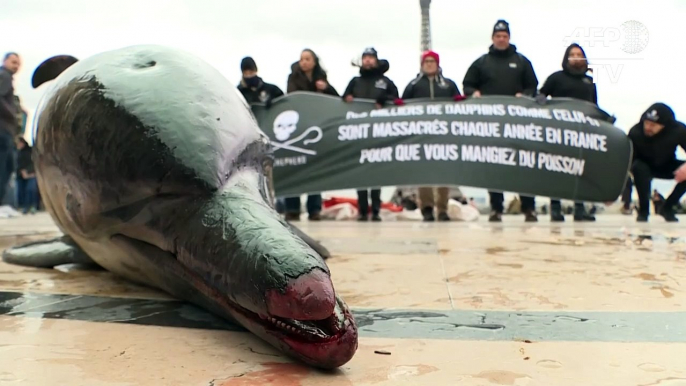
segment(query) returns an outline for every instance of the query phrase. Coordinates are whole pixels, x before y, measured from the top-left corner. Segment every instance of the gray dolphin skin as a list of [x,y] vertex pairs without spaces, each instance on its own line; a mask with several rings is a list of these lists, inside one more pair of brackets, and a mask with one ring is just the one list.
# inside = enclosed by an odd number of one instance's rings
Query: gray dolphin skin
[[68,263],[92,263],[137,283],[154,287],[241,325],[292,358],[318,368],[334,369],[350,361],[358,348],[357,326],[345,302],[335,292],[330,272],[321,254],[329,255],[323,247],[279,217],[274,208],[270,180],[273,157],[269,140],[258,126],[249,107],[234,85],[208,64],[187,52],[154,45],[137,45],[109,51],[79,61],[65,55],[44,62],[34,73],[35,87],[45,82],[46,91],[35,113],[33,160],[45,208],[64,235],[58,239],[19,245],[4,251],[2,259],[9,263],[46,268]]

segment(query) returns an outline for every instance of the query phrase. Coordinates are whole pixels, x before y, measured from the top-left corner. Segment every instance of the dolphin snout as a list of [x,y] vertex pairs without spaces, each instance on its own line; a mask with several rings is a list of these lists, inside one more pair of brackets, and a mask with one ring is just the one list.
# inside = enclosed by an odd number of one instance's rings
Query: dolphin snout
[[309,272],[289,281],[284,291],[274,290],[269,290],[266,295],[266,301],[269,314],[280,317],[289,319],[306,320],[321,320],[330,317],[333,313],[336,301],[332,282],[329,276],[317,268]]

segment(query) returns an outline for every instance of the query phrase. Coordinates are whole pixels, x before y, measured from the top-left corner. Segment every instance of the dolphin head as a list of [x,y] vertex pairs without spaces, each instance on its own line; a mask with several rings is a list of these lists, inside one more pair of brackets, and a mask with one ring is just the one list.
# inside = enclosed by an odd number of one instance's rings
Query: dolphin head
[[357,350],[357,326],[346,303],[336,295],[329,270],[321,256],[291,230],[273,209],[268,176],[272,159],[269,141],[257,125],[245,101],[233,85],[208,64],[185,52],[149,45],[128,47],[99,54],[70,65],[49,85],[36,113],[33,157],[47,209],[60,228],[86,250],[94,260],[115,273],[158,288],[235,321],[289,355],[320,368],[336,368],[349,361]]

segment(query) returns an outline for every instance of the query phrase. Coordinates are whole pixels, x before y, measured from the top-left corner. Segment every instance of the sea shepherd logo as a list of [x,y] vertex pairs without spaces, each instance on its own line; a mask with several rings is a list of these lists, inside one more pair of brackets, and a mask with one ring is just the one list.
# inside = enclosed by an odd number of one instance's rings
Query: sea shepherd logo
[[[305,148],[308,144],[317,143],[322,139],[323,135],[322,129],[316,126],[312,126],[307,129],[301,134],[293,138],[290,137],[296,132],[299,119],[299,113],[294,110],[288,110],[279,114],[275,119],[273,125],[273,130],[276,140],[271,142],[276,151],[283,149],[292,152],[311,155],[316,155],[316,151]],[[305,164],[307,160],[305,156],[278,158],[275,161],[275,166],[281,166]]]

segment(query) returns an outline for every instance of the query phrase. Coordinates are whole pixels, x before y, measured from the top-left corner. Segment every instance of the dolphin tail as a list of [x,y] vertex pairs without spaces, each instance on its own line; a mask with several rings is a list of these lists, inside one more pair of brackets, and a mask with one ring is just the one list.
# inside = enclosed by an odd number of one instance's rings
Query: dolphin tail
[[331,255],[327,248],[306,234],[301,230],[294,225],[288,221],[289,228],[300,238],[314,250],[324,259],[328,259]]
[[42,62],[34,71],[32,78],[32,86],[34,89],[45,83],[54,79],[69,67],[78,61],[78,59],[69,55],[58,55],[49,58]]
[[2,260],[10,264],[41,268],[50,268],[64,264],[73,264],[98,265],[67,235],[57,238],[30,242],[6,249],[2,255]]

